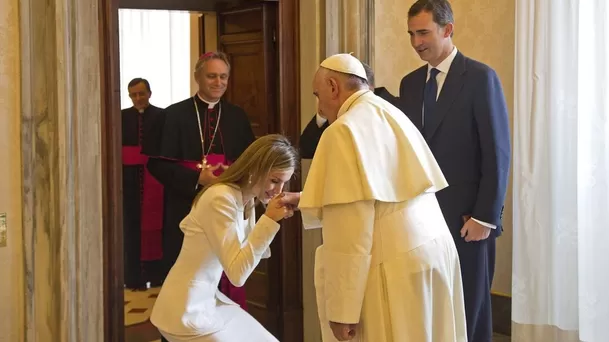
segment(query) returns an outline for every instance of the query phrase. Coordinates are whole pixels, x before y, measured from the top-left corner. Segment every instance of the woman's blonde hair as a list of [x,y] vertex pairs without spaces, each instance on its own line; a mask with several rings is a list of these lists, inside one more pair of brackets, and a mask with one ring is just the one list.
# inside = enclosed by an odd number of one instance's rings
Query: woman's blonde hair
[[257,139],[242,153],[240,157],[217,178],[210,184],[205,187],[196,197],[193,203],[195,203],[210,186],[221,183],[224,184],[235,185],[243,189],[248,189],[259,183],[267,177],[272,171],[283,171],[291,169],[296,170],[298,166],[299,156],[297,151],[285,136],[278,134],[270,134]]

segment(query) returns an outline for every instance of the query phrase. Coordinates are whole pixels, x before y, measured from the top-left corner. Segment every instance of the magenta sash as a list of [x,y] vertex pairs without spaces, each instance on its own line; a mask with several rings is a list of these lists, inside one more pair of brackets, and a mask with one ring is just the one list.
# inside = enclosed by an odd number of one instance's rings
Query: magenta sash
[[138,165],[143,167],[143,179],[140,180],[140,185],[141,201],[140,206],[141,210],[140,215],[141,221],[140,260],[145,261],[162,260],[162,236],[163,214],[163,187],[148,171],[146,164],[149,157],[141,153],[141,146],[123,146],[122,151],[123,166],[133,166]]

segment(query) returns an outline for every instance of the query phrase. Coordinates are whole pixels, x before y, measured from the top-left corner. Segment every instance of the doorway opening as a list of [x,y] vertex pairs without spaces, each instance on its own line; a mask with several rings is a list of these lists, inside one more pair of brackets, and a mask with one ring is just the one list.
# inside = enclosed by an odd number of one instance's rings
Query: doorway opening
[[[102,90],[103,102],[104,218],[105,273],[104,296],[105,320],[104,324],[106,341],[133,341],[124,325],[137,327],[141,322],[133,325],[136,315],[140,321],[145,321],[149,312],[140,312],[148,307],[134,307],[137,300],[126,295],[124,270],[123,191],[121,124],[120,109],[130,105],[130,100],[127,96],[127,84],[132,77],[149,78],[153,95],[150,102],[157,101],[160,108],[193,95],[192,65],[203,51],[220,50],[228,54],[233,66],[231,73],[233,83],[226,95],[233,102],[246,110],[256,134],[282,133],[297,145],[300,132],[298,0],[270,1],[130,0],[102,0],[100,9],[102,40]],[[281,341],[303,341],[301,233],[300,217],[295,216],[282,224],[283,228],[272,244],[273,257],[258,269],[246,285],[250,313]],[[148,51],[141,56],[129,57],[133,53],[148,49],[145,45],[146,39],[128,44],[128,37],[121,38],[121,13],[130,13],[122,10],[157,10],[156,14],[164,13],[167,17],[180,13],[189,15],[188,27],[190,34],[182,39],[181,44],[189,49],[185,77],[179,66],[171,67],[171,51],[165,52],[170,71],[156,70],[148,76],[144,75],[155,59],[147,58]],[[288,186],[288,191],[300,191],[301,180],[298,172]],[[153,304],[155,295],[154,290],[146,289],[143,300]],[[143,61],[144,71],[138,71],[137,58]],[[252,61],[259,61],[257,70],[251,67]],[[171,43],[171,36],[165,33],[164,40]],[[164,79],[171,79],[170,84],[162,84]],[[150,329],[150,342],[155,337]],[[159,40],[151,43],[160,46]],[[178,29],[186,30],[185,25]],[[155,69],[161,69],[153,63]]]
[[163,198],[145,187],[144,177],[146,165],[138,158],[129,158],[127,151],[141,149],[140,133],[141,127],[146,125],[149,110],[167,107],[191,96],[196,90],[196,83],[192,82],[192,67],[198,58],[200,37],[199,22],[203,15],[199,12],[119,8],[119,51],[123,158],[122,174],[123,178],[123,235],[124,309],[125,341],[157,341],[162,337],[150,321],[151,312],[161,287],[163,275],[162,219],[155,226],[145,225],[142,217],[143,203],[162,205]]

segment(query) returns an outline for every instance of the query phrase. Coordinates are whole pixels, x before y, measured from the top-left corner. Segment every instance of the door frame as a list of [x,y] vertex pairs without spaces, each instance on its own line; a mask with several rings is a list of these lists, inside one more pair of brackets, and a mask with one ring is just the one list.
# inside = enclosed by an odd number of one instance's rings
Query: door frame
[[[100,0],[99,5],[100,55],[102,122],[101,136],[102,140],[102,178],[104,269],[104,331],[105,341],[124,342],[123,234],[122,189],[122,154],[120,104],[121,89],[120,80],[118,8],[136,8],[203,11],[203,4],[209,4],[213,1],[191,0]],[[279,131],[287,136],[297,147],[300,135],[300,115],[299,0],[281,0],[278,7],[279,55],[279,109],[278,113]],[[299,214],[282,223],[283,228],[278,238],[281,243],[283,257],[281,261],[281,288],[286,289],[280,298],[282,323],[281,334],[285,341],[303,341],[302,270],[302,229]],[[301,191],[301,177],[299,169],[288,185],[289,191]],[[219,0],[218,4],[234,3],[233,0],[226,1]]]

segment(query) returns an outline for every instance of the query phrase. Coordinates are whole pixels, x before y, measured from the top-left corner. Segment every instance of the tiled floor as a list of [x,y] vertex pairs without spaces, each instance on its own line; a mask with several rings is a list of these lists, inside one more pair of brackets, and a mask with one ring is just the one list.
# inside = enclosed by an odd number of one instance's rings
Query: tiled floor
[[[149,322],[150,313],[160,289],[161,288],[151,288],[146,291],[137,291],[125,290],[124,294],[125,300],[125,314],[126,336],[126,342],[160,342],[157,330]],[[511,342],[510,336],[495,334],[493,338],[493,342]]]

